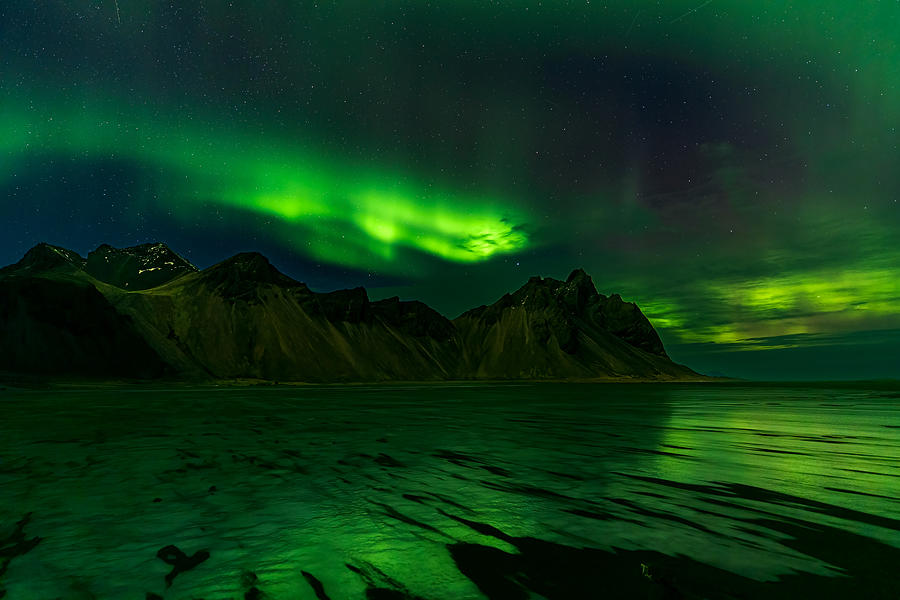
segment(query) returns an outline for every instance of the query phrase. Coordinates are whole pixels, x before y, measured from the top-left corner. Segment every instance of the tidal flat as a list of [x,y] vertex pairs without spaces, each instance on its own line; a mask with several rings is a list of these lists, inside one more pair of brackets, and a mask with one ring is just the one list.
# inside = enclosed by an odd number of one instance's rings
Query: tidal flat
[[188,600],[273,599],[568,600],[590,598],[900,598],[900,385],[828,385],[524,383],[283,387],[116,387],[0,391],[0,596],[10,600],[163,598]]

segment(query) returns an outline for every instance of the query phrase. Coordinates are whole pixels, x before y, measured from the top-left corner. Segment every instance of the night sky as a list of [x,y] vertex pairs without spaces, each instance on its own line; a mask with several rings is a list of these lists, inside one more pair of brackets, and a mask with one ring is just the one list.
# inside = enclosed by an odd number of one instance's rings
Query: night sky
[[162,240],[202,269],[239,251],[260,250],[281,270],[320,291],[365,285],[373,299],[394,295],[422,300],[450,317],[518,288],[531,274],[564,278],[576,266],[590,272],[600,292],[636,301],[656,326],[672,357],[702,372],[765,379],[900,378],[900,35],[900,3],[892,0],[710,1],[512,1],[220,2],[4,0],[0,13],[0,264],[10,264],[41,240],[86,253],[102,243],[123,246]]

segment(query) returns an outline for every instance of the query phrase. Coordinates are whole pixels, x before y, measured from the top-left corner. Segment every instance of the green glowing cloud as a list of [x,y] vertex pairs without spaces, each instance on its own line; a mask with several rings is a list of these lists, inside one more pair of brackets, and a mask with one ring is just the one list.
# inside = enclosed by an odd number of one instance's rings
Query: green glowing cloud
[[[39,113],[9,110],[0,122],[1,148],[11,161],[19,158],[33,147],[45,152],[84,157],[112,156],[161,167],[167,176],[166,195],[159,201],[173,205],[173,215],[196,220],[210,203],[273,217],[281,226],[272,228],[284,243],[321,260],[360,267],[386,267],[400,258],[399,249],[413,250],[450,261],[465,263],[483,261],[496,255],[518,251],[529,245],[525,216],[506,199],[460,194],[412,181],[408,175],[336,159],[328,159],[278,138],[255,138],[237,129],[210,124],[206,129],[193,122],[170,122],[136,110],[111,122],[108,116],[119,102],[101,101],[76,108],[46,102]],[[12,170],[12,162],[4,170],[7,176]]]
[[709,282],[701,287],[709,306],[720,307],[707,319],[683,319],[678,315],[690,314],[673,302],[646,303],[643,307],[651,320],[664,328],[680,342],[718,344],[733,350],[758,350],[791,347],[798,342],[817,335],[866,329],[886,329],[898,326],[897,307],[900,303],[900,282],[894,270],[862,267],[798,272],[758,279]]

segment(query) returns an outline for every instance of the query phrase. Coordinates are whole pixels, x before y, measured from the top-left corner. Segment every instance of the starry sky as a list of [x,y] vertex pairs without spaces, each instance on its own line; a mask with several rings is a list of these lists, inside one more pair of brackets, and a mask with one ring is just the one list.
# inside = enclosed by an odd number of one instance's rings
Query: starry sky
[[589,271],[600,292],[636,301],[657,328],[672,358],[702,372],[759,379],[900,378],[900,36],[900,3],[892,0],[528,1],[449,0],[224,2],[5,0],[0,11],[0,263],[8,265],[41,240],[86,253],[101,243],[123,246],[162,240],[202,269],[239,251],[259,250],[283,271],[319,291],[364,285],[373,299],[396,295],[423,300],[449,317],[515,289],[533,274],[563,278],[576,266]]

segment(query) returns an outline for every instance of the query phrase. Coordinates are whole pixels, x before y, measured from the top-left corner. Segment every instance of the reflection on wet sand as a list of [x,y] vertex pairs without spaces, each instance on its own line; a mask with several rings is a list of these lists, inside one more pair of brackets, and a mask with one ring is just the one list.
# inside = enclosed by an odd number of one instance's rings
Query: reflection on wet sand
[[718,598],[900,598],[900,502],[896,499],[900,461],[900,409],[880,391],[726,386],[545,384],[506,386],[417,386],[235,390],[25,392],[0,397],[0,488],[11,502],[0,503],[0,588],[11,598],[88,597],[207,598],[425,599]]

